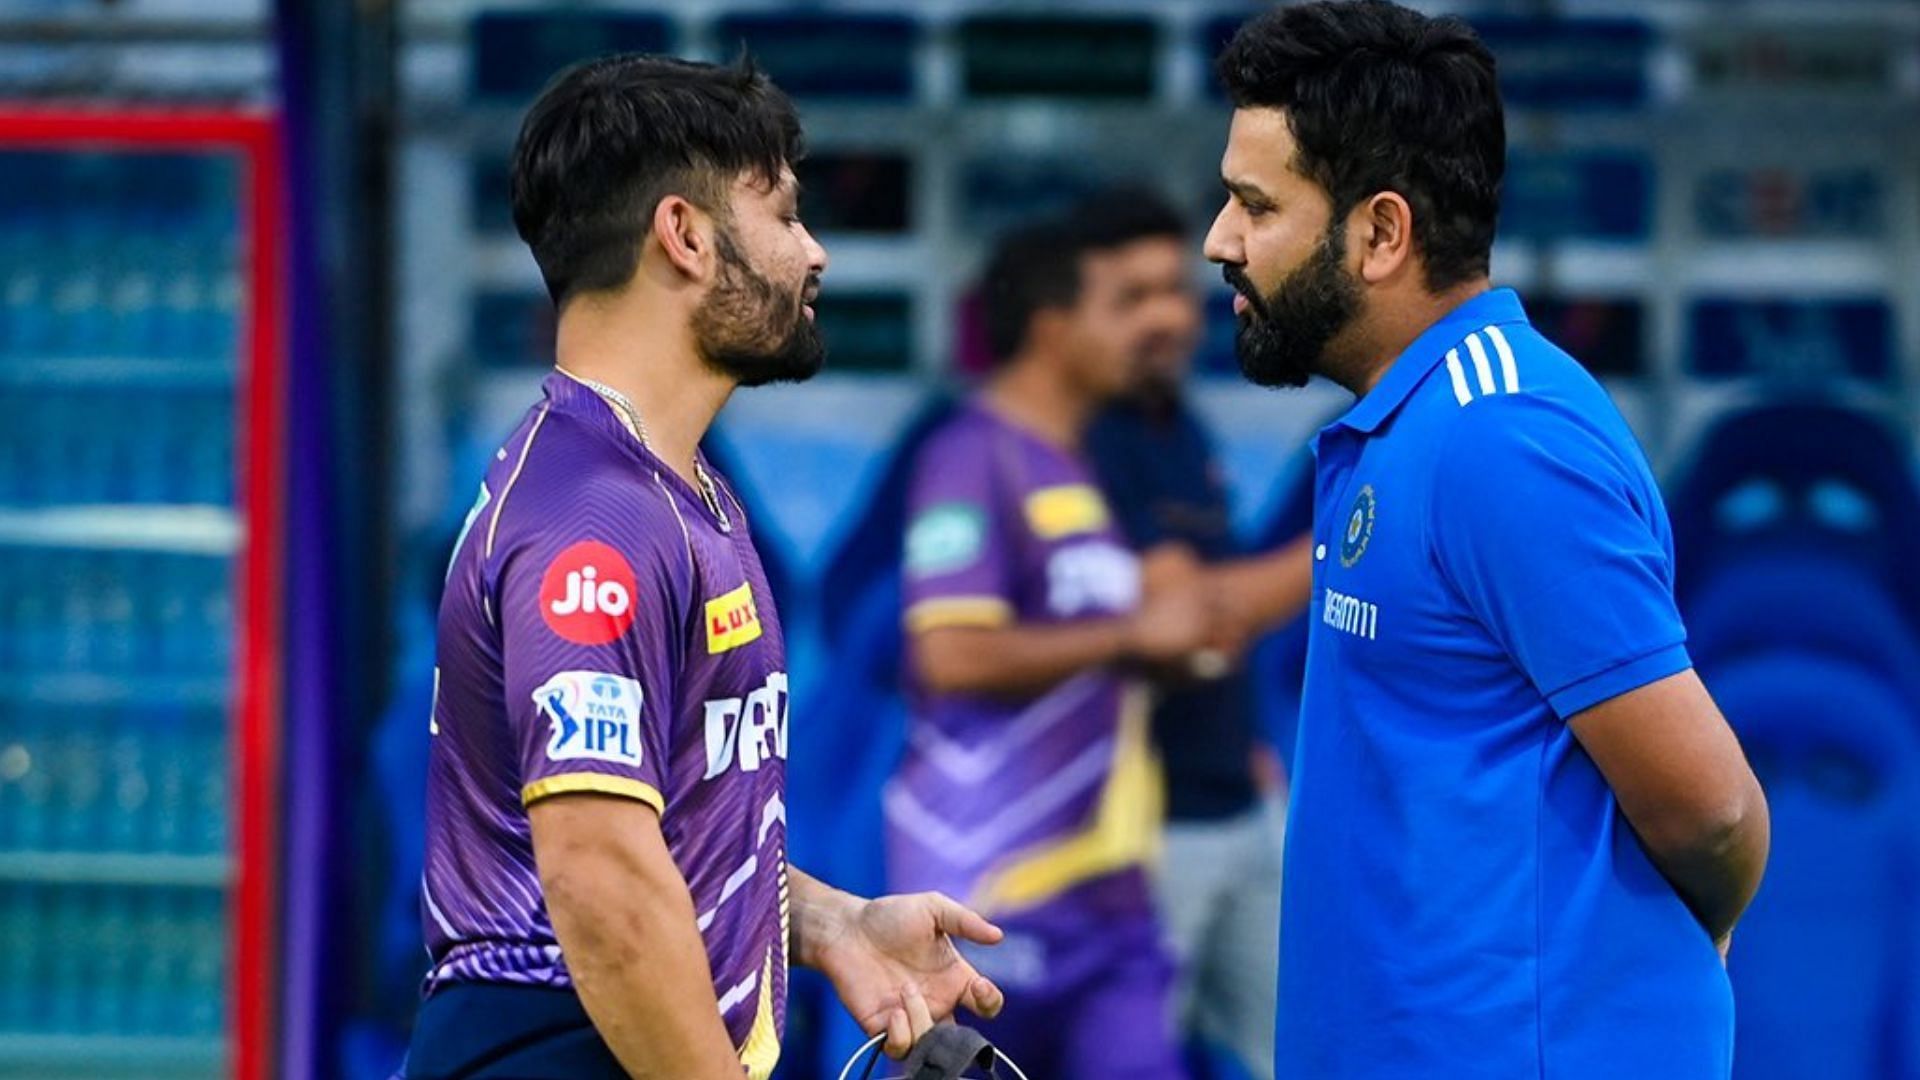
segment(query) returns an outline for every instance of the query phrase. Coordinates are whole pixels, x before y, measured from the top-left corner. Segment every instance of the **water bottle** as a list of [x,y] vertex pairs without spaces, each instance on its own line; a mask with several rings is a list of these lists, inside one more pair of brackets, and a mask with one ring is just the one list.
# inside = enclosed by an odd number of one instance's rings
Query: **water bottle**
[[21,711],[16,725],[21,752],[13,761],[19,773],[16,812],[3,824],[8,830],[6,850],[43,851],[48,845],[54,797],[54,756],[48,737],[55,728],[44,707],[29,705]]
[[201,590],[201,620],[197,637],[200,674],[212,677],[223,677],[232,671],[236,611],[234,603],[232,578],[233,568],[229,560],[223,559],[201,559],[202,572],[199,578]]
[[53,572],[52,560],[46,553],[33,549],[24,549],[15,553],[14,563],[19,592],[15,605],[16,624],[14,658],[9,670],[14,677],[23,678],[50,670],[58,653],[58,627],[55,590],[58,583]]
[[160,283],[158,276],[160,248],[156,236],[157,219],[151,213],[143,214],[133,222],[131,231],[120,240],[116,250],[115,271],[108,289],[108,305],[112,321],[108,353],[121,358],[144,358],[150,356],[157,341]]
[[209,301],[206,284],[194,268],[195,257],[191,240],[175,235],[162,244],[155,253],[162,282],[157,298],[153,327],[153,355],[172,360],[194,359],[194,343],[200,318]]
[[91,670],[102,675],[125,676],[136,673],[141,663],[137,637],[139,628],[135,589],[146,589],[146,584],[138,576],[138,554],[113,552],[100,555],[101,570],[96,605]]
[[197,768],[190,821],[192,832],[190,840],[194,851],[207,854],[219,854],[228,851],[229,782],[231,767],[224,728],[218,712],[209,712],[202,715],[197,738],[193,742]]
[[8,312],[8,354],[24,360],[44,360],[52,354],[57,335],[50,300],[51,284],[50,264],[54,246],[42,225],[28,227],[14,236],[14,248],[18,256],[10,264],[4,303]]
[[105,832],[105,755],[96,713],[68,709],[63,727],[55,787],[55,848],[64,851],[94,851],[99,849]]
[[133,977],[137,969],[136,951],[140,948],[133,923],[133,908],[137,895],[151,890],[120,886],[103,889],[99,899],[98,917],[91,940],[90,984],[94,989],[89,1001],[88,1030],[121,1035],[130,1028],[133,1014]]
[[21,726],[26,709],[10,702],[0,702],[0,857],[16,847],[16,834],[24,801],[23,782],[33,762]]
[[224,895],[218,891],[202,890],[194,893],[190,906],[192,922],[192,947],[187,959],[185,1033],[197,1036],[218,1034],[222,1026],[225,1000],[225,976],[228,966]]
[[34,953],[37,930],[33,923],[34,913],[29,900],[28,889],[16,883],[0,882],[0,1032],[23,1030],[39,993],[34,981]]
[[210,256],[202,266],[209,279],[210,301],[203,316],[198,344],[201,355],[214,370],[234,370],[239,352],[239,313],[246,296],[237,238],[231,231],[224,229],[206,236],[205,252]]
[[183,424],[178,409],[170,395],[148,394],[139,424],[134,426],[137,436],[131,440],[137,451],[132,456],[126,478],[127,500],[135,503],[150,504],[178,502],[172,491],[172,464],[179,456],[178,442],[192,437],[191,425]]
[[141,1035],[160,1035],[168,1030],[170,1008],[175,992],[172,964],[179,933],[168,914],[169,890],[145,889],[136,894],[133,916],[136,934],[130,978],[129,1007],[126,1028],[129,1033]]
[[[28,582],[22,571],[24,562],[30,560],[30,552],[26,550],[10,550],[0,560],[0,678],[9,678],[11,673],[21,667],[23,603],[25,599]],[[0,460],[0,475],[4,474],[7,464],[7,460]]]
[[15,472],[13,502],[22,507],[38,506],[43,502],[59,464],[56,456],[63,448],[49,442],[55,415],[60,407],[60,396],[52,391],[32,395],[23,390],[12,392],[9,429],[16,451],[11,464]]
[[122,418],[112,397],[97,392],[68,396],[59,415],[60,428],[49,433],[50,445],[62,446],[62,459],[51,476],[55,478],[42,501],[52,504],[86,504],[112,502],[118,473],[126,467],[125,454],[130,449],[128,440],[136,437],[141,428],[139,421]]
[[131,709],[118,712],[113,721],[113,737],[109,751],[109,770],[111,789],[111,801],[104,842],[105,849],[120,852],[136,852],[150,850],[151,839],[150,814],[152,783],[148,770],[149,754],[140,714]]
[[66,553],[55,560],[56,574],[52,584],[60,591],[54,631],[59,644],[53,665],[54,669],[67,674],[83,674],[89,671],[94,647],[99,595],[97,579],[83,559]]
[[188,446],[182,481],[191,491],[190,502],[224,506],[233,504],[233,438],[234,418],[231,394],[226,392],[200,393],[183,402],[183,408],[191,408],[194,419],[192,427],[193,437]]
[[55,951],[51,938],[52,887],[34,882],[11,883],[14,906],[24,926],[27,942],[15,967],[25,977],[29,990],[26,1007],[7,1021],[5,1026],[17,1031],[43,1031],[51,1018],[50,1001],[47,993]]
[[183,708],[176,703],[161,703],[150,712],[146,736],[154,780],[151,794],[150,845],[155,851],[180,854],[186,850],[186,822],[188,794],[192,773],[186,741],[186,719]]
[[48,890],[52,910],[48,922],[48,936],[42,946],[47,1000],[45,1026],[50,1032],[73,1033],[81,1030],[87,991],[84,953],[89,935],[88,890],[75,886],[55,886]]

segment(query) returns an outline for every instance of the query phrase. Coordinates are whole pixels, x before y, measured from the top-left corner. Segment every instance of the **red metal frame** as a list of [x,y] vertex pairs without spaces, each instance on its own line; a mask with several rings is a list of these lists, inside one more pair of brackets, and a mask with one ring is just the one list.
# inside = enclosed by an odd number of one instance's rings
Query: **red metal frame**
[[0,146],[234,153],[244,159],[249,298],[243,325],[245,453],[237,464],[243,497],[243,535],[239,561],[236,687],[230,719],[234,747],[232,812],[237,830],[237,875],[231,932],[232,972],[229,1008],[234,1042],[233,1075],[241,1080],[261,1080],[270,1075],[277,986],[274,981],[277,939],[281,598],[283,535],[284,327],[283,187],[278,123],[266,113],[204,110],[144,111],[0,107]]

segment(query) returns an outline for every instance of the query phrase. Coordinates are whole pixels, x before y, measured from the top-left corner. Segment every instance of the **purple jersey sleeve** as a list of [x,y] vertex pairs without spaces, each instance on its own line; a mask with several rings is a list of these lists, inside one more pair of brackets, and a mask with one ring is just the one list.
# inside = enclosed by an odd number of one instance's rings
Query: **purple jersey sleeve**
[[681,671],[689,555],[661,541],[681,536],[673,521],[657,522],[663,503],[644,504],[628,491],[583,492],[564,520],[546,528],[503,562],[498,579],[506,706],[522,769],[524,805],[555,794],[586,791],[630,797],[664,811],[676,673]]
[[909,496],[903,579],[905,620],[911,632],[956,625],[993,626],[1012,622],[1015,614],[1015,583],[1003,497],[997,492],[995,445],[980,426],[964,418],[929,440],[918,460]]

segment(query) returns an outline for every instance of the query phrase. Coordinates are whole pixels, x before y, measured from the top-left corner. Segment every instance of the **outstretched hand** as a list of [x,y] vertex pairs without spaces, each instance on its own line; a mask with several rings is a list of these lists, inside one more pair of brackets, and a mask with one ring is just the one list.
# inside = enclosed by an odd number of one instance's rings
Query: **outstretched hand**
[[837,927],[818,940],[815,965],[829,977],[847,1009],[868,1035],[886,1035],[884,1050],[894,1057],[904,1056],[922,1035],[963,1006],[983,1019],[996,1016],[1004,1003],[1003,993],[959,954],[954,938],[988,946],[1001,941],[1002,932],[980,915],[939,893],[920,893],[865,900],[850,908]]

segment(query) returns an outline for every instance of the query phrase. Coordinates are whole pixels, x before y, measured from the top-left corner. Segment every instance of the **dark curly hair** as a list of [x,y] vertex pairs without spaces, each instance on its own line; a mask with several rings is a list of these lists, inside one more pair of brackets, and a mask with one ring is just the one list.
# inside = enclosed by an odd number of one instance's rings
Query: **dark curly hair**
[[1435,291],[1487,274],[1495,234],[1507,143],[1493,55],[1463,20],[1429,17],[1386,0],[1355,0],[1280,7],[1242,25],[1216,63],[1217,73],[1236,107],[1284,109],[1298,149],[1293,167],[1328,191],[1337,220],[1374,193],[1393,190],[1412,206],[1414,241],[1423,258],[1427,287]]

